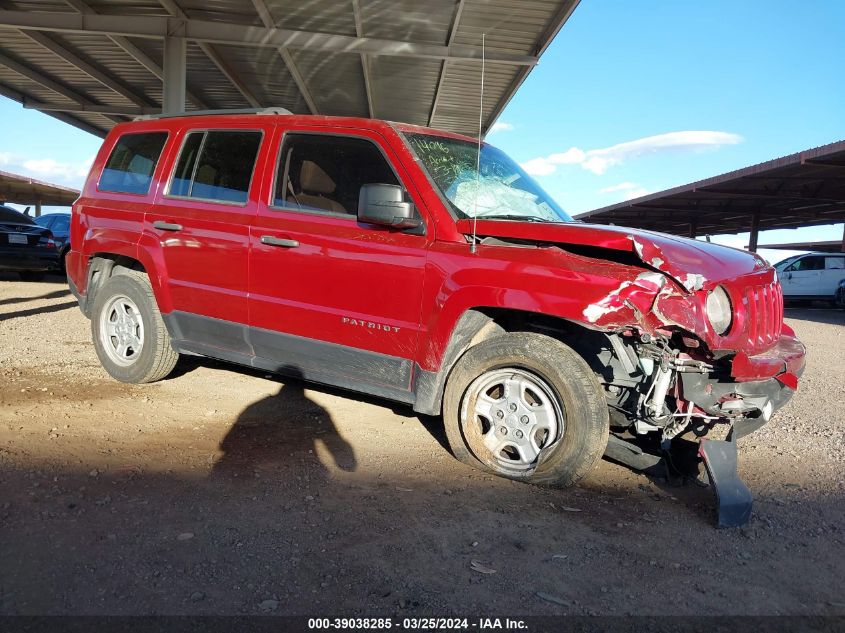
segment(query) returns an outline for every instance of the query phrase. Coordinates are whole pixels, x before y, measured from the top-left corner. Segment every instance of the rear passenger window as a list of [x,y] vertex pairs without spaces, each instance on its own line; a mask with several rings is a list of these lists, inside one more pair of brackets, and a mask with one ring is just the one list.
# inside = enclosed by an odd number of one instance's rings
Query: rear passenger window
[[273,206],[305,210],[356,215],[361,186],[365,184],[400,184],[388,162],[375,144],[365,139],[338,136],[287,133],[279,156],[273,201]]
[[262,135],[259,131],[226,130],[193,132],[188,134],[179,157],[169,190],[169,195],[243,204],[247,201],[248,192]]
[[167,132],[129,134],[122,136],[113,149],[100,178],[98,190],[105,191],[145,195],[149,190],[155,168],[167,138]]
[[845,269],[845,257],[826,257],[826,269],[834,269],[838,270]]

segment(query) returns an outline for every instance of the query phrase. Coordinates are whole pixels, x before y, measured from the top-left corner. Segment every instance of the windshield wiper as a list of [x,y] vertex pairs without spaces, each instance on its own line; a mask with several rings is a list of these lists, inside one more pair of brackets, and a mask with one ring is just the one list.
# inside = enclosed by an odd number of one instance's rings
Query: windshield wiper
[[499,214],[495,215],[481,215],[476,219],[483,220],[491,219],[496,220],[507,220],[544,223],[555,222],[554,220],[549,220],[539,216],[511,214]]

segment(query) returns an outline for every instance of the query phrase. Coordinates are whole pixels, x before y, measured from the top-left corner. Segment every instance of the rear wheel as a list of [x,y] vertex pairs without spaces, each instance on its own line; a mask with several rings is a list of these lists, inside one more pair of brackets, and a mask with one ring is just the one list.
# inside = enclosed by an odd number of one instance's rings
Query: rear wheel
[[451,371],[444,396],[444,422],[450,447],[459,460],[504,477],[561,487],[574,484],[586,475],[601,457],[606,446],[609,429],[608,410],[601,386],[587,363],[573,350],[556,339],[535,333],[512,333],[484,341],[466,352]]
[[96,292],[91,320],[92,337],[96,352],[102,365],[111,376],[123,382],[132,383],[145,383],[157,381],[167,376],[173,369],[178,359],[178,353],[171,348],[170,339],[159,311],[147,275],[137,271],[127,270],[108,279]]
[[47,273],[40,271],[20,271],[19,275],[22,281],[29,282],[37,282],[42,281],[45,277]]

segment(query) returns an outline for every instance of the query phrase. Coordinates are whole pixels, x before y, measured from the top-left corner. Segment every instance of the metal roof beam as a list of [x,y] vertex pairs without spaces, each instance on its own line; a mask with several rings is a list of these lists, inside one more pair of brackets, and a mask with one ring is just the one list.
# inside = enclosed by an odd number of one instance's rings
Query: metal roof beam
[[[237,75],[214,47],[208,43],[197,40],[199,46],[203,52],[215,65],[218,69],[241,94],[251,106],[257,108],[262,107],[261,103],[249,88]],[[173,0],[158,0],[165,10],[174,15],[180,24],[185,24],[191,21],[181,7]],[[183,37],[187,35],[178,28],[175,32],[166,31],[162,37]],[[134,15],[132,19],[133,24],[137,19]],[[172,19],[164,18],[168,21]]]
[[[375,110],[373,100],[373,94],[371,84],[369,61],[369,55],[361,52],[360,57],[362,71],[365,87],[365,91],[368,104],[369,117],[373,119]],[[363,25],[361,17],[360,4],[359,0],[352,0],[353,17],[355,23],[356,35],[359,39],[363,37]]]
[[[58,120],[78,128],[93,135],[101,138],[106,135],[106,130],[93,125],[72,116],[67,115],[62,112],[45,111],[46,114]],[[17,102],[26,107],[28,103],[38,103],[29,95],[1,84],[0,85],[0,95]]]
[[240,93],[244,98],[252,107],[257,108],[264,107],[260,101],[244,82],[239,78],[235,72],[223,58],[216,49],[209,44],[200,42],[198,45],[203,52],[215,65],[227,79]]
[[[151,105],[150,101],[132,90],[101,67],[88,60],[82,58],[57,41],[54,36],[43,32],[22,30],[18,29],[21,34],[58,56],[107,88],[139,106]],[[0,0],[0,7],[4,10],[15,10],[15,5],[7,0]]]
[[[428,120],[428,125],[431,126],[439,103],[441,91],[444,82],[448,64],[448,60],[444,60],[441,65],[441,68],[430,113]],[[465,0],[457,0],[455,8],[446,41],[447,46],[451,46],[456,35],[458,26],[465,4]]]
[[112,76],[102,68],[78,56],[57,42],[50,36],[44,33],[29,31],[19,31],[24,35],[72,65],[107,88],[118,94],[132,103],[141,107],[152,105],[151,101],[135,92]]
[[106,114],[129,117],[145,115],[155,115],[160,113],[161,109],[157,107],[110,106],[108,105],[88,105],[73,103],[64,103],[44,102],[28,99],[22,103],[24,108],[47,112],[89,113]]
[[[0,65],[5,66],[20,75],[66,98],[79,104],[91,106],[98,105],[86,96],[72,89],[49,76],[37,70],[30,65],[11,57],[3,51],[0,51]],[[119,122],[121,119],[113,117],[106,117],[111,119],[115,122]]]
[[[547,29],[539,39],[539,43],[535,53],[537,60],[542,55],[578,6],[580,0],[572,0],[571,5],[564,4],[549,25]],[[495,107],[484,130],[485,134],[495,122],[509,103],[511,99],[527,78],[531,68],[522,68],[506,91],[504,97]]]
[[836,204],[845,204],[845,199],[820,198],[813,195],[805,195],[785,193],[753,192],[745,192],[733,190],[713,189],[708,189],[704,190],[700,189],[701,193],[723,195],[733,197],[758,198],[793,201],[824,202]]
[[[458,59],[481,62],[481,52],[479,48],[454,44],[447,46],[371,38],[362,38],[308,31],[262,27],[235,23],[215,22],[176,17],[105,15],[89,15],[47,12],[8,11],[0,14],[0,25],[29,30],[112,35],[159,39],[169,36],[181,36],[200,43],[255,47],[286,48],[332,52],[440,59]],[[488,51],[485,58],[488,63],[533,67],[538,61],[537,56]],[[165,7],[173,5],[172,0],[160,0]]]
[[[141,49],[127,38],[122,36],[108,36],[111,41],[148,70],[152,74],[163,81],[164,75],[163,68],[151,58]],[[82,0],[63,0],[70,6],[81,14],[94,15],[98,13]],[[208,105],[205,101],[189,90],[186,90],[186,97],[200,109],[208,109]]]
[[[311,93],[305,82],[304,78],[299,71],[292,56],[287,49],[280,47],[276,50],[284,62],[311,114],[318,114],[318,109]],[[274,28],[275,26],[271,13],[263,0],[253,0],[253,4],[262,22],[266,28]]]

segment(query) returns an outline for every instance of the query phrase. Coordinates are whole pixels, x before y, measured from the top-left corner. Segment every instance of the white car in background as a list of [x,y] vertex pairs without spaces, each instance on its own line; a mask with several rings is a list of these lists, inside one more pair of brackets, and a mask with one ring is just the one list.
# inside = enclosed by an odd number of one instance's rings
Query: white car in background
[[787,258],[774,265],[781,284],[785,300],[824,300],[838,303],[841,307],[845,307],[845,253],[822,253],[816,252]]

